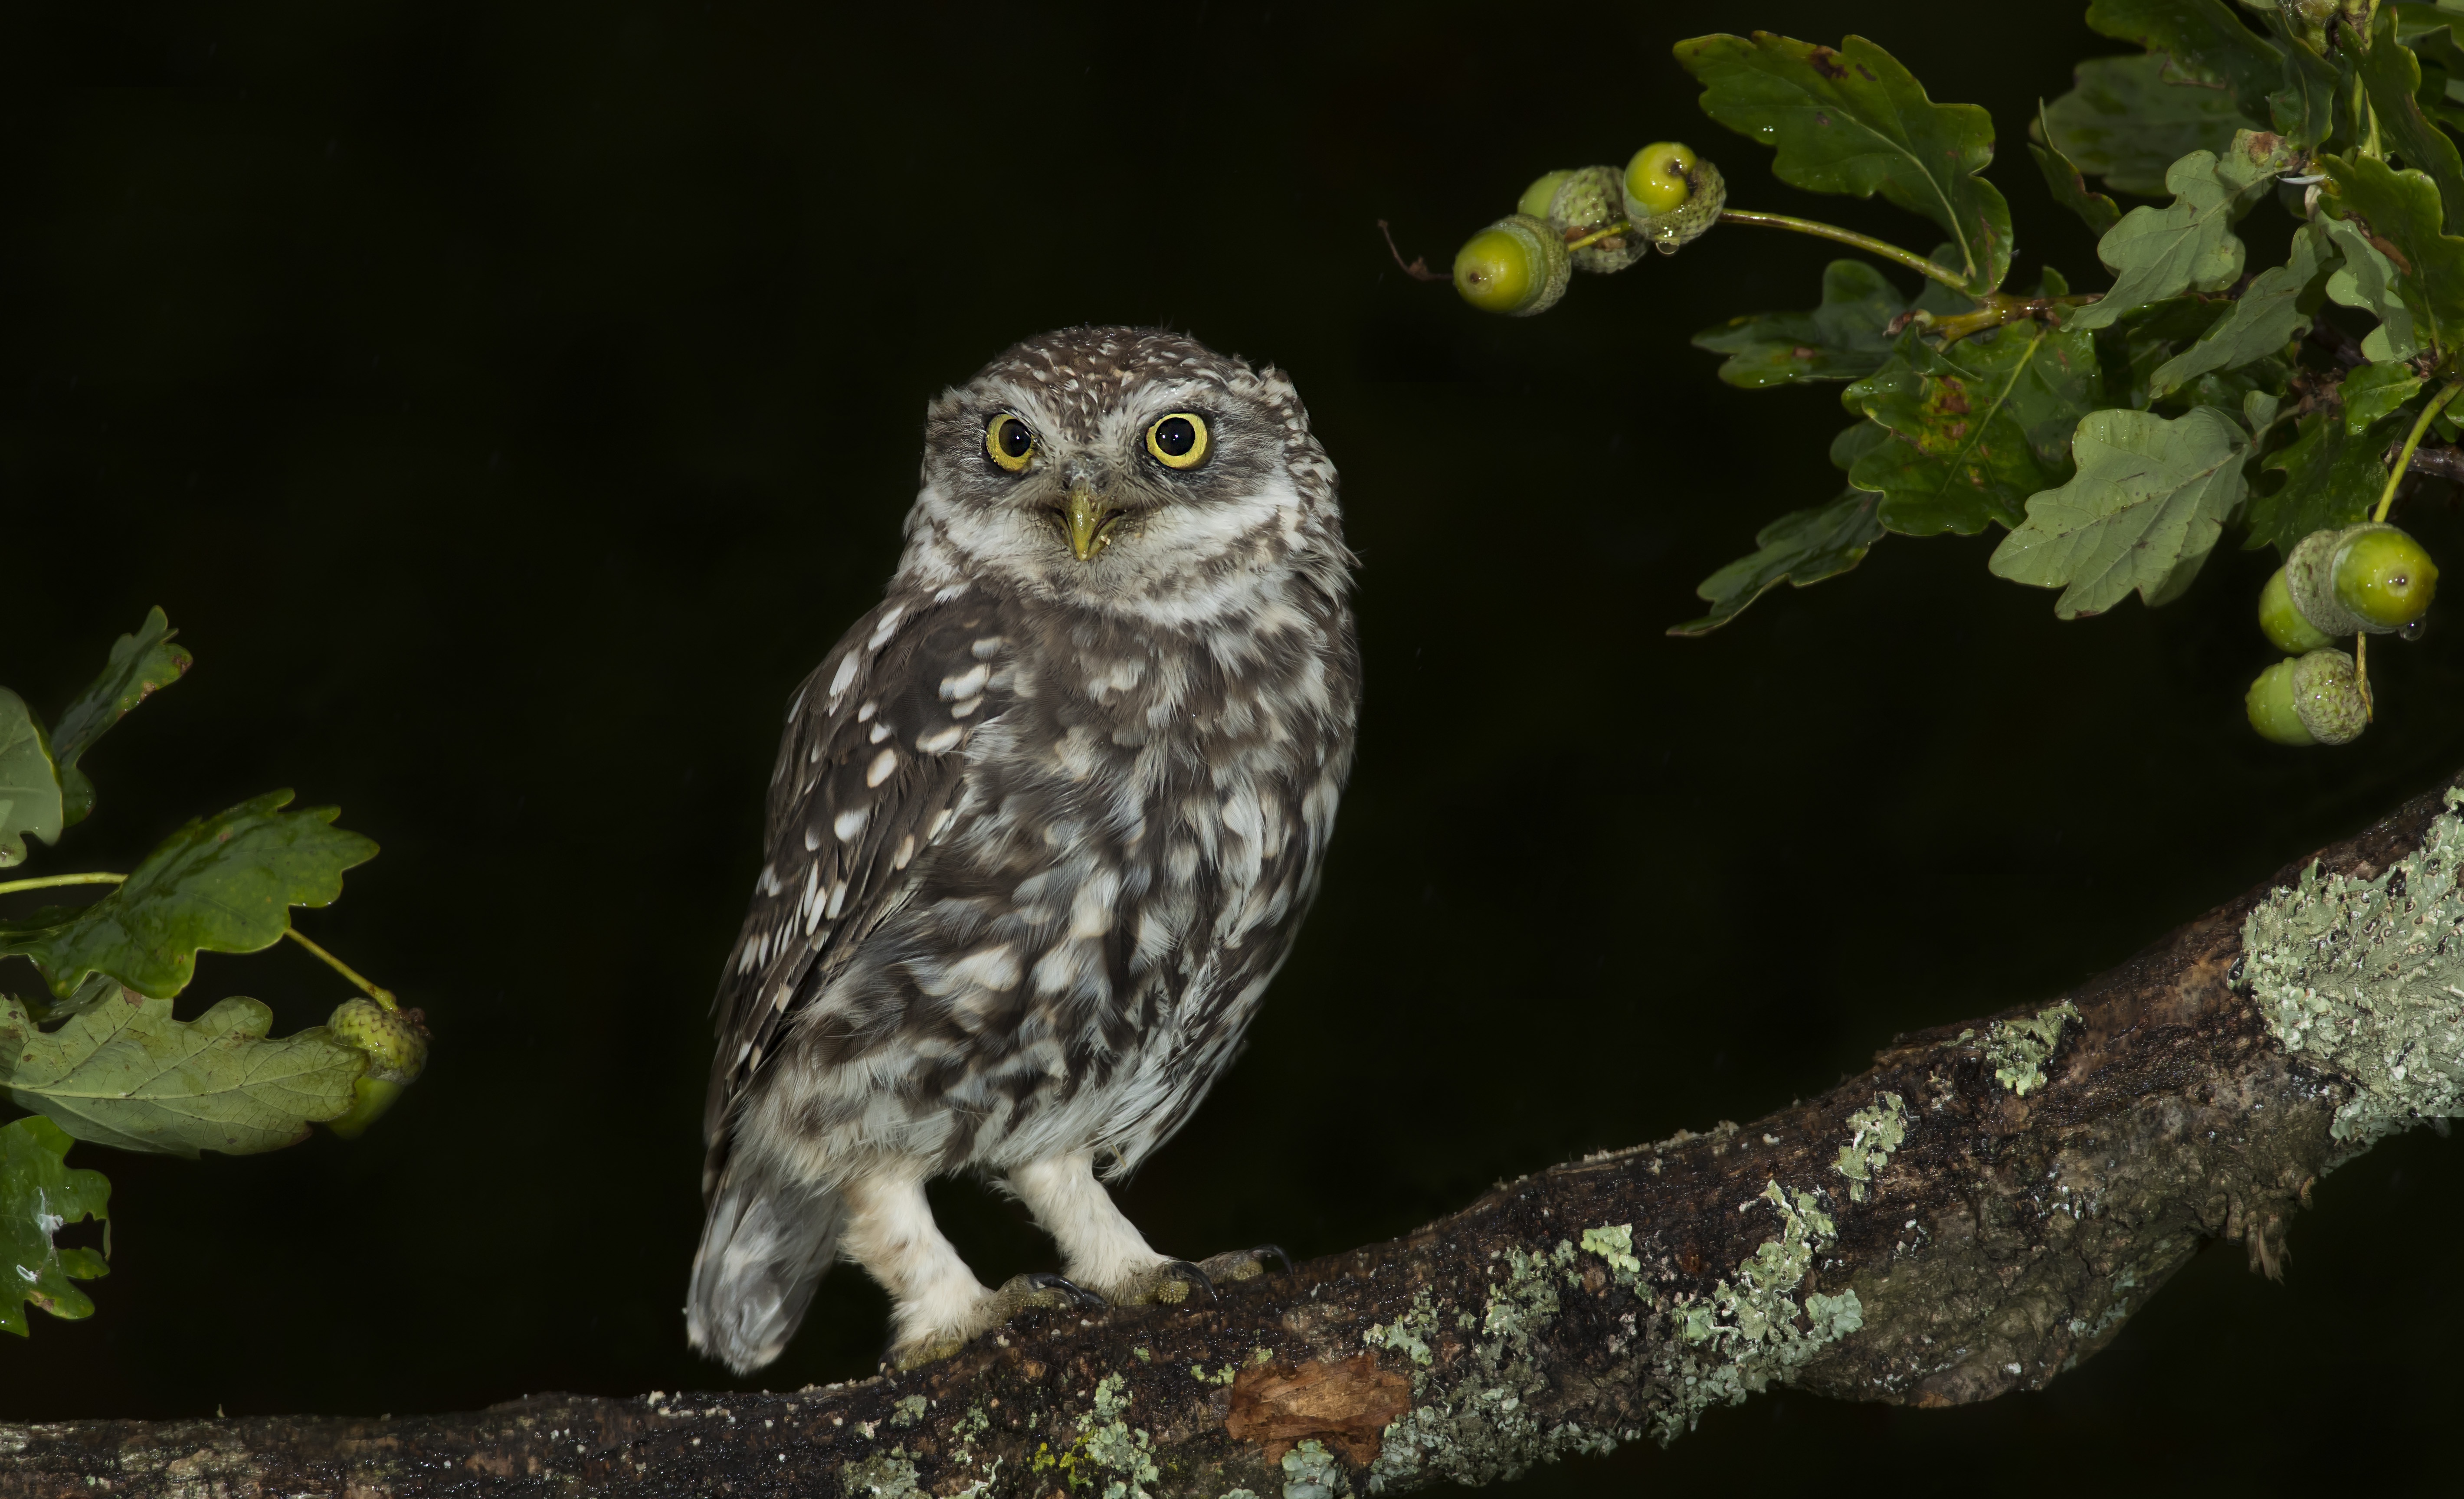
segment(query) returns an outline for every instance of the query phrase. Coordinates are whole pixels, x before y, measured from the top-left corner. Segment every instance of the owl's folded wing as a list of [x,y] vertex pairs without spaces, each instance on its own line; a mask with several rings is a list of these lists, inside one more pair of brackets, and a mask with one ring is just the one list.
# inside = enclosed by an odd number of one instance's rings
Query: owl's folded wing
[[803,685],[792,702],[769,796],[765,864],[715,1000],[718,1040],[704,1119],[711,1155],[704,1189],[716,1182],[731,1113],[797,1010],[819,994],[859,941],[903,900],[918,860],[951,829],[962,791],[968,740],[1010,701],[998,610],[979,593],[945,602],[892,598],[859,621]]

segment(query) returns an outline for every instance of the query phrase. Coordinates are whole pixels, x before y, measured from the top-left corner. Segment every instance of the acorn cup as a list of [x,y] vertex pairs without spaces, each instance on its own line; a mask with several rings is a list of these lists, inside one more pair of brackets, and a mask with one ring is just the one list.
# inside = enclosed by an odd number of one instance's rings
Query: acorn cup
[[1644,255],[1651,242],[1627,217],[1620,173],[1613,166],[1598,165],[1550,174],[1534,183],[1524,198],[1527,205],[1544,183],[1556,179],[1543,215],[1571,245],[1617,225],[1624,229],[1569,253],[1573,269],[1591,274],[1613,274],[1630,267]]
[[1699,158],[1681,143],[1654,143],[1643,147],[1630,159],[1620,185],[1626,216],[1661,254],[1670,254],[1710,230],[1725,206],[1726,185],[1714,163]]
[[388,1010],[366,999],[354,998],[338,1006],[326,1024],[336,1038],[367,1053],[367,1069],[355,1083],[355,1101],[343,1114],[325,1122],[333,1133],[344,1138],[356,1138],[398,1099],[404,1088],[421,1075],[429,1050],[429,1037],[418,1011]]
[[[2314,532],[2294,546],[2279,573],[2292,611],[2327,639],[2359,633],[2403,633],[2421,620],[2434,598],[2438,569],[2425,549],[2404,530],[2387,523],[2366,522],[2353,526]],[[2268,605],[2263,592],[2261,607],[2263,628]]]
[[1465,301],[1479,310],[1519,317],[1534,316],[1553,306],[1563,296],[1571,277],[1571,259],[1562,234],[1546,220],[1520,213],[1499,220],[1474,235],[1459,252],[1453,267],[1454,285]]
[[2287,745],[2342,744],[2357,738],[2367,726],[2368,716],[2352,657],[2341,650],[2322,649],[2278,662],[2260,672],[2246,695],[2246,710],[2252,726],[2265,738]]

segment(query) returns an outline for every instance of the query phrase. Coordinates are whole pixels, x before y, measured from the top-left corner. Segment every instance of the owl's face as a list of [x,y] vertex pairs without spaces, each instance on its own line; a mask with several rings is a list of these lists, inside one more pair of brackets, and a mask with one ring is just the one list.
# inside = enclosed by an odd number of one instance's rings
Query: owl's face
[[929,409],[922,492],[909,521],[911,563],[923,571],[995,576],[1031,594],[1174,618],[1199,618],[1265,571],[1345,561],[1329,466],[1289,382],[1271,368],[1262,374],[1179,336],[1155,330],[1100,327],[1065,330],[1023,342],[997,359],[966,386],[946,392]]

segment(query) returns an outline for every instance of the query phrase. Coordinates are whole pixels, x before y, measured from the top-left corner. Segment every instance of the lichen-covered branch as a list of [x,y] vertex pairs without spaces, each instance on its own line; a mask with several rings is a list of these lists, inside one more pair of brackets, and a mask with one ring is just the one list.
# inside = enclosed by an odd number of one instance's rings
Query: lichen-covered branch
[[1846,1399],[1947,1405],[2043,1385],[2101,1349],[2207,1237],[2242,1239],[2255,1269],[2276,1273],[2289,1218],[2321,1175],[2395,1129],[2455,1110],[2464,1074],[2464,826],[2453,791],[2418,802],[2054,1002],[1896,1040],[1862,1076],[1767,1118],[1569,1163],[1509,1184],[1419,1232],[1225,1290],[1211,1304],[1021,1324],[916,1373],[784,1394],[535,1399],[473,1414],[396,1420],[274,1419],[0,1425],[0,1494],[36,1496],[229,1493],[957,1496],[1080,1494],[1324,1499],[1510,1477],[1536,1463],[1686,1432],[1704,1410],[1778,1382]]

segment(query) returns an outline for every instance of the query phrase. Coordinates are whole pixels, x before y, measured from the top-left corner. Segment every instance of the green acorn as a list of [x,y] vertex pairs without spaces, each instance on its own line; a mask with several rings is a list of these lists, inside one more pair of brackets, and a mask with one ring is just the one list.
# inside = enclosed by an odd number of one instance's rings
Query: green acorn
[[2423,618],[2434,596],[2439,569],[2419,542],[2397,527],[2381,525],[2355,528],[2334,556],[2334,588],[2340,604],[2377,631],[2394,632]]
[[1559,186],[1573,173],[1572,169],[1560,169],[1547,173],[1536,179],[1528,187],[1517,203],[1516,210],[1519,214],[1546,220],[1550,214],[1550,209]]
[[418,1012],[386,1009],[365,999],[353,998],[336,1008],[327,1024],[336,1038],[367,1053],[366,1071],[355,1083],[355,1103],[342,1114],[326,1122],[329,1129],[343,1138],[355,1138],[397,1101],[405,1086],[416,1080],[424,1069],[429,1039]]
[[1571,260],[1561,234],[1545,220],[1520,213],[1499,220],[1474,235],[1459,252],[1453,270],[1453,282],[1464,300],[1480,310],[1514,316],[1531,316],[1545,311],[1562,298],[1571,276]]
[[1679,143],[1652,143],[1631,157],[1620,185],[1627,216],[1662,254],[1670,254],[1712,228],[1725,205],[1725,182],[1716,166]]
[[2295,655],[2327,646],[2333,638],[2316,628],[2295,606],[2287,584],[2285,569],[2279,567],[2264,586],[2258,605],[2258,622],[2266,636],[2281,650]]
[[2360,737],[2369,721],[2351,656],[2338,650],[2315,650],[2299,657],[2280,661],[2262,672],[2246,694],[2246,710],[2252,726],[2265,738],[2287,745],[2343,744]]
[[2288,555],[2283,571],[2289,599],[2299,615],[2325,636],[2395,632],[2421,619],[2432,601],[2438,573],[2434,562],[2412,537],[2393,525],[2367,522],[2340,529],[2321,529],[2302,539]]
[[[1569,252],[1573,269],[1593,274],[1611,274],[1628,268],[1643,255],[1651,241],[1627,219],[1620,175],[1616,167],[1600,165],[1565,172],[1553,190],[1545,216],[1570,244],[1589,239],[1593,242]],[[1614,226],[1622,231],[1594,238]]]

